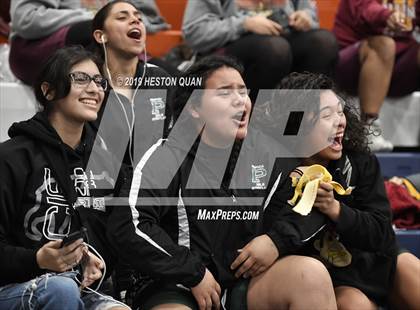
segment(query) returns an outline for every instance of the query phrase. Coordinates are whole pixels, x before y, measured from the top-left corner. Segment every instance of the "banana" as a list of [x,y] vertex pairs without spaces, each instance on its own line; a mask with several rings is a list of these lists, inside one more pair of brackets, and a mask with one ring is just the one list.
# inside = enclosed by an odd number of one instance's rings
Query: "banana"
[[[316,164],[315,165],[309,166],[300,178],[292,177],[292,185],[295,189],[294,196],[288,202],[290,205],[295,206],[292,210],[304,216],[308,215],[311,211],[317,195],[317,191],[321,181],[331,184],[336,192],[340,195],[350,195],[353,189],[352,187],[345,189],[337,182],[333,181],[331,175],[326,168],[320,165]],[[301,198],[295,207],[296,202],[301,195]]]

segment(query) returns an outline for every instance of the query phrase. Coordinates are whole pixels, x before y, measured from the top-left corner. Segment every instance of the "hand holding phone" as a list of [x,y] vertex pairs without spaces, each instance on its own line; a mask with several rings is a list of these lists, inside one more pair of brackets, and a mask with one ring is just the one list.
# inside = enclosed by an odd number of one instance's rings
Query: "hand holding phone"
[[64,247],[70,244],[79,239],[83,239],[84,241],[86,234],[87,230],[85,227],[81,227],[81,229],[70,234],[63,238],[61,247]]

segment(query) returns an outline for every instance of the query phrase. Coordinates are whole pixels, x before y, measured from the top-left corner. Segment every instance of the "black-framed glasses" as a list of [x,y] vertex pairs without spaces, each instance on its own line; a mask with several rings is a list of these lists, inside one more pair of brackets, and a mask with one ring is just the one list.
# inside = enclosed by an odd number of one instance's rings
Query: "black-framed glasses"
[[69,76],[71,80],[74,84],[79,85],[85,87],[87,87],[90,83],[92,81],[96,84],[99,89],[104,91],[107,89],[108,83],[107,79],[98,74],[93,76],[91,76],[84,72],[78,71],[69,74]]

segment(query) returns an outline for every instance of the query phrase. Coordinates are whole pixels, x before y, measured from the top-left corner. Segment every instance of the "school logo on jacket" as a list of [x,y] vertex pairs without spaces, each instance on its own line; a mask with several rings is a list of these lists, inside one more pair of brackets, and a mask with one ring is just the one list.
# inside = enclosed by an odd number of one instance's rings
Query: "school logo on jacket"
[[263,179],[266,175],[267,177],[267,171],[264,166],[263,164],[259,165],[251,165],[252,172],[251,170],[252,176],[251,181],[253,185],[252,187],[253,191],[255,189],[265,189],[266,186]]
[[150,98],[150,103],[152,106],[152,114],[153,116],[152,121],[156,121],[163,120],[166,118],[165,113],[165,103],[163,99],[159,97],[157,98]]
[[[35,205],[26,212],[24,220],[25,235],[31,240],[40,241],[43,236],[49,239],[62,239],[69,231],[71,222],[69,209],[71,208],[52,174],[50,168],[44,168],[43,175],[43,182],[35,191]],[[97,181],[106,179],[106,175],[96,175],[90,170],[88,175],[82,168],[75,168],[71,177],[74,182],[74,187],[78,196],[77,200],[73,207],[78,207],[91,208],[99,211],[106,212],[105,197],[93,197],[90,190],[97,189]]]

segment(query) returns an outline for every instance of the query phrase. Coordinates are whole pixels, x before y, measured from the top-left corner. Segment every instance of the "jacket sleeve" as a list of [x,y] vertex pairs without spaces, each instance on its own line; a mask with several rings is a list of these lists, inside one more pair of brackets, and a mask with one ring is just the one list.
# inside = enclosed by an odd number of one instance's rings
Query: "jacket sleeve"
[[[129,206],[114,206],[109,219],[109,239],[116,248],[121,258],[132,267],[141,273],[156,278],[160,278],[168,281],[182,284],[187,287],[194,287],[204,278],[205,268],[199,256],[193,253],[186,247],[175,243],[161,225],[167,218],[168,212],[176,209],[176,204],[169,205],[169,199],[164,196],[171,196],[176,200],[179,193],[175,190],[156,190],[159,178],[152,177],[156,169],[146,167],[142,172],[135,170],[130,190],[126,192],[129,202]],[[159,165],[164,168],[168,163],[166,161],[164,166],[160,160]],[[174,229],[178,232],[178,226],[176,222]],[[157,169],[162,173],[164,169]]]
[[354,190],[352,194],[353,200],[351,203],[351,207],[341,203],[341,209],[336,228],[344,243],[359,249],[369,251],[380,251],[388,248],[395,240],[395,236],[391,222],[392,217],[391,210],[388,199],[386,195],[383,178],[380,172],[379,164],[375,156],[371,155],[358,166],[358,175]]
[[373,31],[380,32],[386,26],[386,22],[392,12],[386,8],[380,3],[376,0],[349,0],[350,13],[353,18],[355,26],[360,25],[368,25]]
[[17,229],[16,225],[21,222],[18,220],[19,204],[19,197],[23,197],[25,193],[24,188],[24,181],[26,177],[25,173],[15,165],[13,165],[5,160],[5,155],[0,152],[0,169],[1,173],[0,184],[0,283],[3,284],[25,282],[44,272],[39,267],[36,260],[36,250],[25,248],[21,246],[17,246],[12,240],[12,231]]
[[290,177],[276,191],[266,209],[264,215],[264,227],[267,235],[272,239],[278,250],[281,256],[292,254],[296,253],[320,231],[322,230],[329,221],[327,217],[314,209],[309,215],[303,216],[293,211],[291,206],[287,202],[293,195],[293,190]]
[[204,0],[199,1],[193,0],[189,0],[185,11],[182,29],[185,40],[193,50],[203,53],[208,52],[214,49],[222,47],[226,44],[239,38],[246,31],[243,27],[243,23],[246,17],[246,14],[238,12],[230,16],[223,17],[217,6],[216,1]]
[[13,0],[11,3],[11,8],[12,32],[17,34],[24,39],[38,39],[49,35],[53,33],[64,26],[91,19],[93,18],[92,13],[79,7],[69,8],[59,8],[60,1],[54,0],[41,0],[37,1],[27,0]]

